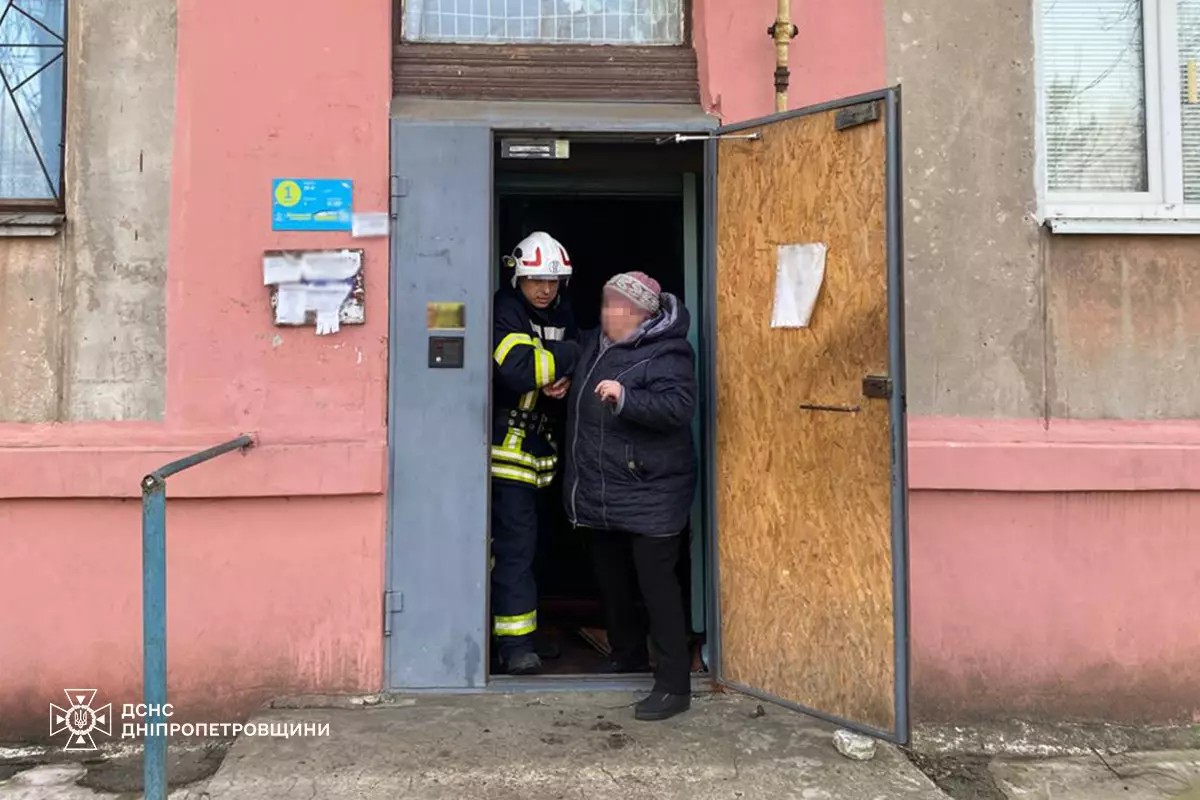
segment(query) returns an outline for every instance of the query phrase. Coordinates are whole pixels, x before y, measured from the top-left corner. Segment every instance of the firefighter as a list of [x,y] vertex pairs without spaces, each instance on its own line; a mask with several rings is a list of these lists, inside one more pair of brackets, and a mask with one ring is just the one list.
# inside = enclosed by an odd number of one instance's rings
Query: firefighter
[[563,402],[578,355],[577,330],[572,311],[559,290],[572,274],[571,262],[564,247],[549,234],[538,231],[524,238],[504,261],[513,271],[512,282],[495,293],[493,316],[493,434],[491,452],[492,502],[492,569],[491,576],[493,632],[501,668],[509,674],[529,675],[541,671],[541,662],[532,638],[537,626],[538,597],[534,569],[540,531],[545,530],[550,518],[545,492],[555,477],[558,460],[554,431],[565,415]]

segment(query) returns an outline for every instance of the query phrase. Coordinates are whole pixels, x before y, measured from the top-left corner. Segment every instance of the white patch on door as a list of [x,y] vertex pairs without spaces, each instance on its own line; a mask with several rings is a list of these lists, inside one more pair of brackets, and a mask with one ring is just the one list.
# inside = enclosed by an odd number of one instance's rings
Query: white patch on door
[[827,249],[825,243],[779,244],[777,251],[777,270],[771,328],[802,328],[808,326],[823,282]]

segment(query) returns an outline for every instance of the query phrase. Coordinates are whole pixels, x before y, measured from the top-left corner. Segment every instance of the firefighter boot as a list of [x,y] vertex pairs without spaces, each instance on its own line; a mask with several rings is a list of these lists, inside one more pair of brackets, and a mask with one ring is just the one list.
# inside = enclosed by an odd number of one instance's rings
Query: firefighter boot
[[510,656],[505,662],[506,673],[510,675],[532,675],[540,673],[542,669],[541,660],[535,651],[520,650]]

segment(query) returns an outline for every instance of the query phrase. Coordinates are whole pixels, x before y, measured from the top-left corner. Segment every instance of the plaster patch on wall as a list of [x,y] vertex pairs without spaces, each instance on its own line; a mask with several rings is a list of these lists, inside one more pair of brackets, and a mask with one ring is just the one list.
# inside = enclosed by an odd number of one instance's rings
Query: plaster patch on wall
[[0,380],[0,422],[41,422],[54,419],[58,403],[59,319],[59,269],[62,259],[62,238],[6,238],[0,238]]

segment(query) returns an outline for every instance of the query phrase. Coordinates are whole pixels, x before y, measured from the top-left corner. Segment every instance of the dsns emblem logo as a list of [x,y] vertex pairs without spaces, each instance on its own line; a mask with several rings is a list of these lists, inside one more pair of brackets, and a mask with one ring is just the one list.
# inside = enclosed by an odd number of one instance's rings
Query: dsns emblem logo
[[65,709],[51,702],[50,709],[50,735],[55,736],[65,732],[69,735],[63,749],[67,751],[92,751],[97,749],[93,736],[94,731],[111,737],[112,723],[111,703],[98,708],[91,707],[98,690],[92,689],[64,689],[69,704]]

